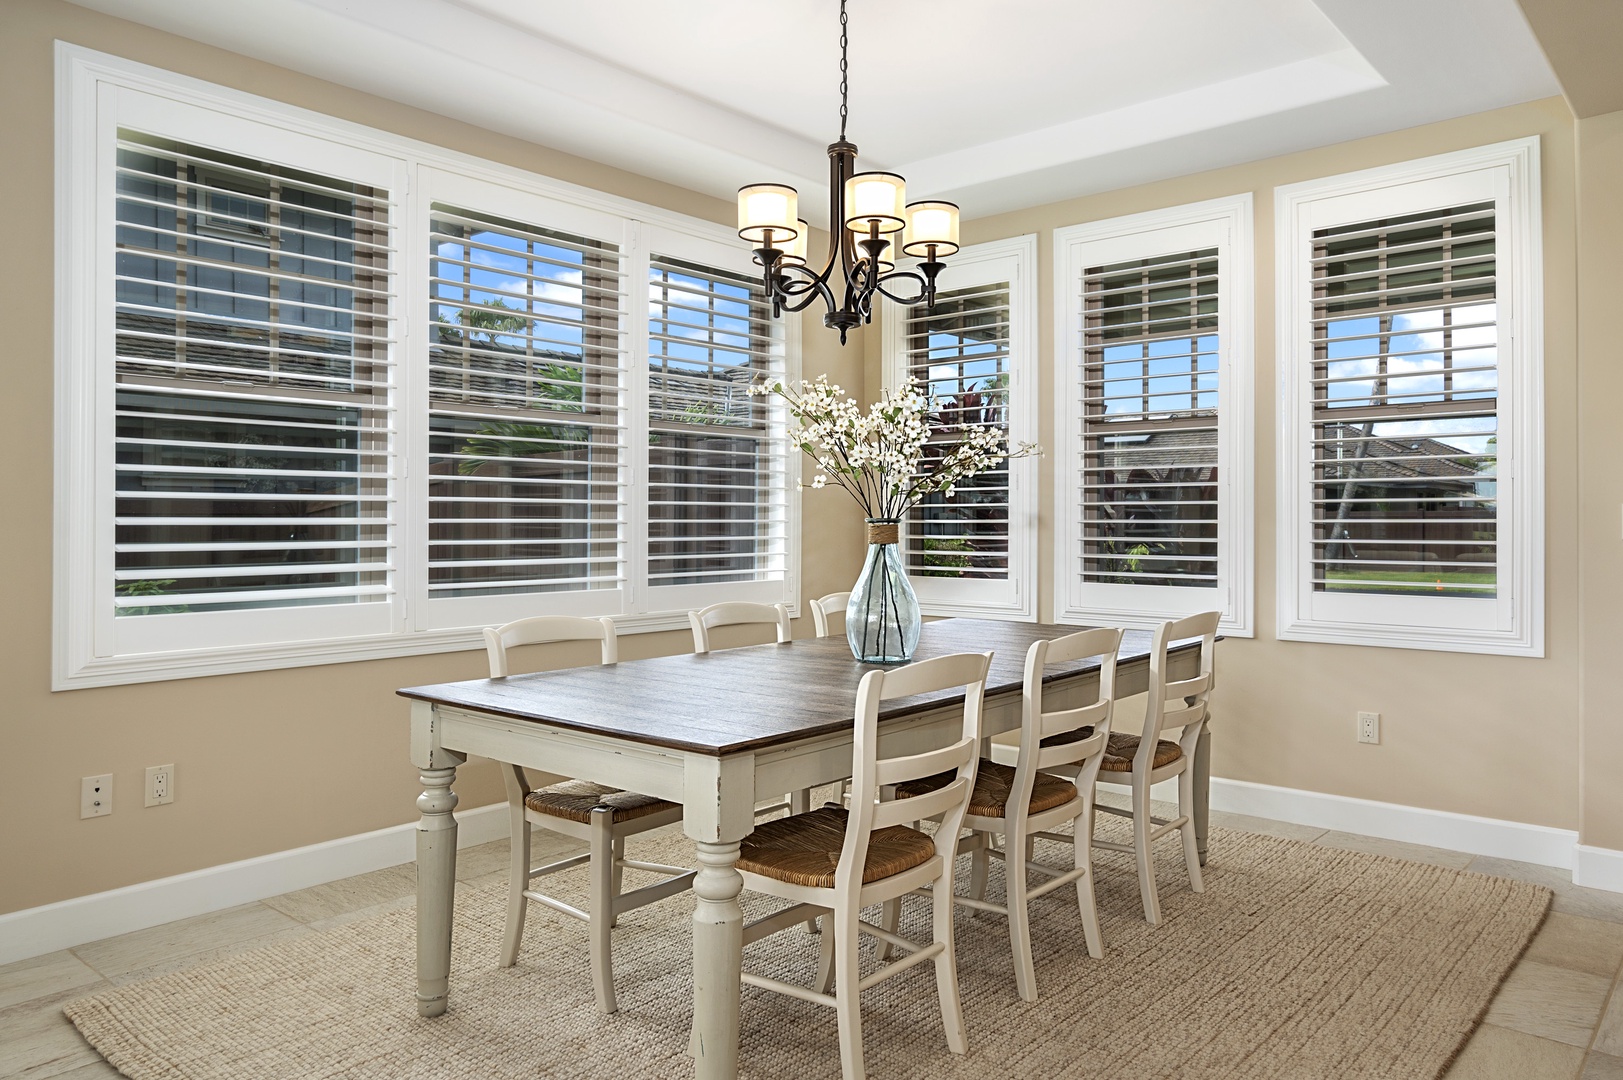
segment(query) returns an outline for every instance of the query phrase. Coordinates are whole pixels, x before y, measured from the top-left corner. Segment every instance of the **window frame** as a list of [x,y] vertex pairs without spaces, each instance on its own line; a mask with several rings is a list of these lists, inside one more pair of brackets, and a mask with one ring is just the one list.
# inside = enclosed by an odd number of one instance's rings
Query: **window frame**
[[[1277,535],[1277,638],[1287,640],[1486,654],[1543,657],[1544,581],[1542,234],[1538,136],[1276,187],[1277,375],[1280,400]],[[1313,356],[1311,335],[1313,234],[1317,230],[1489,199],[1495,202],[1497,324],[1502,328],[1498,354],[1496,495],[1498,499],[1497,595],[1492,599],[1314,591],[1312,586]]]
[[[1039,441],[1038,277],[1037,273],[1038,239],[1034,233],[962,247],[946,264],[937,281],[938,290],[947,291],[982,286],[1005,280],[1009,282],[1008,437],[1011,443]],[[1037,620],[1039,489],[1037,457],[1008,461],[1009,479],[1008,577],[1002,581],[935,578],[909,573],[922,613],[932,616],[988,617],[1012,621]],[[898,387],[909,371],[905,332],[910,309],[886,300],[882,347],[885,386]]]
[[[612,221],[625,237],[627,378],[630,491],[622,505],[622,542],[628,549],[624,602],[614,615],[622,633],[684,629],[687,607],[727,599],[770,600],[799,611],[800,539],[799,461],[784,449],[780,488],[772,490],[786,527],[782,579],[703,585],[704,599],[660,595],[646,585],[647,515],[634,477],[646,477],[647,309],[646,267],[650,242],[672,244],[663,251],[754,277],[750,256],[727,227],[59,41],[56,45],[55,349],[52,690],[61,690],[481,648],[484,623],[436,626],[426,601],[427,511],[412,492],[426,493],[427,383],[427,320],[430,205],[449,176],[487,193],[506,192],[517,205],[561,207],[563,219],[534,222],[559,229],[581,220]],[[110,160],[120,126],[357,180],[382,172],[394,215],[392,334],[393,403],[399,410],[387,487],[395,508],[393,594],[379,609],[360,633],[332,634],[333,606],[270,608],[249,612],[264,632],[216,640],[184,635],[159,649],[123,650],[110,646],[111,610],[112,536],[112,438],[96,427],[111,408],[114,380],[96,368],[112,352],[114,217]],[[799,319],[774,321],[772,355],[788,378],[799,378]],[[298,148],[289,162],[281,147]]]
[[[1056,620],[1149,629],[1167,620],[1216,607],[1221,610],[1220,629],[1229,636],[1254,637],[1254,396],[1253,373],[1254,288],[1252,194],[1236,195],[1054,229],[1055,428],[1060,456],[1054,469],[1056,520],[1053,558]],[[1084,506],[1080,492],[1084,427],[1080,405],[1085,383],[1082,284],[1088,267],[1212,247],[1218,248],[1218,584],[1212,588],[1086,582],[1078,571],[1074,554],[1081,547]]]

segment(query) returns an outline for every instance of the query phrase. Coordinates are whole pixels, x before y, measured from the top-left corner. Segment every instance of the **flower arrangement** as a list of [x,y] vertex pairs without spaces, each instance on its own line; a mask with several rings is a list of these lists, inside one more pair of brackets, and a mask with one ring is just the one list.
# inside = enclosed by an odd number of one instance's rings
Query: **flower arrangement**
[[888,389],[865,412],[825,375],[813,382],[802,380],[797,391],[780,382],[753,384],[749,393],[782,397],[801,429],[791,438],[814,462],[817,470],[809,486],[817,490],[832,482],[849,492],[870,520],[895,520],[928,495],[938,492],[950,497],[959,483],[997,467],[1005,460],[1042,454],[1041,447],[1030,443],[1010,444],[999,427],[967,423],[941,423],[942,403],[924,391],[919,380],[910,375],[895,392]]

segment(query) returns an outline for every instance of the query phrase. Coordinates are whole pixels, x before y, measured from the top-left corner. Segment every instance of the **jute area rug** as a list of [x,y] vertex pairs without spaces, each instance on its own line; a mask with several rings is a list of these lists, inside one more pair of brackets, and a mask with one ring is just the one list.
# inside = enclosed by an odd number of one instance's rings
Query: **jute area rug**
[[[956,941],[970,1053],[954,1057],[946,1047],[929,963],[863,994],[867,1069],[873,1078],[1356,1078],[1435,1080],[1445,1070],[1545,915],[1551,894],[1532,884],[1216,828],[1203,896],[1190,893],[1175,843],[1160,844],[1163,926],[1144,924],[1131,863],[1104,853],[1095,861],[1106,958],[1086,956],[1073,890],[1060,890],[1033,904],[1039,1002],[1018,1000],[1004,920],[959,909]],[[407,908],[76,1001],[65,1010],[93,1045],[119,1070],[137,1080],[279,1080],[283,1078],[675,1078],[693,1075],[686,1052],[691,1011],[690,895],[683,894],[624,916],[614,939],[620,1013],[601,1018],[592,1005],[584,926],[532,905],[518,966],[497,968],[504,892],[495,882],[458,889],[450,1012],[430,1021],[417,1016],[414,1003],[414,912]],[[742,1071],[747,1078],[834,1078],[840,1075],[834,1011],[745,986],[742,1010]],[[798,927],[747,948],[749,969],[809,982],[815,970],[816,940]],[[680,863],[692,855],[686,839],[655,834],[633,856]],[[908,901],[902,930],[927,940],[928,901]],[[746,915],[770,909],[746,894]],[[1003,888],[994,861],[993,897]]]

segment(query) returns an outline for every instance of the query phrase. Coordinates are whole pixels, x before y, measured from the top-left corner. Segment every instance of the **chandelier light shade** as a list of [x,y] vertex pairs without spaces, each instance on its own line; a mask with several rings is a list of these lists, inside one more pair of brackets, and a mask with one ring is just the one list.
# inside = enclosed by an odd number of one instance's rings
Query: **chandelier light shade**
[[738,195],[738,230],[741,238],[768,247],[785,246],[798,235],[798,194],[795,188],[776,184],[753,184],[740,189]]
[[[876,294],[903,305],[933,304],[938,276],[945,266],[943,259],[959,251],[959,208],[951,202],[929,201],[907,204],[905,178],[890,172],[856,170],[857,146],[846,139],[848,104],[848,20],[845,0],[840,1],[840,137],[827,148],[830,161],[829,251],[821,272],[808,265],[806,221],[799,218],[797,190],[781,184],[751,184],[738,190],[738,233],[752,245],[756,263],[762,267],[764,287],[775,317],[804,310],[820,297],[825,306],[824,325],[838,330],[843,345],[850,329],[870,322]],[[904,254],[919,259],[914,269],[900,270],[897,265]]]
[[905,209],[905,179],[899,175],[885,172],[861,172],[850,177],[845,184],[846,223],[852,230],[866,234],[876,229],[882,235],[901,231],[906,226]]
[[905,254],[921,258],[945,257],[959,251],[959,207],[951,202],[934,201],[913,203],[906,207],[907,225],[903,235],[902,249]]
[[802,266],[806,265],[808,240],[810,229],[809,223],[803,219],[798,219],[796,223],[798,232],[795,238],[782,252],[779,261],[786,265],[795,265]]

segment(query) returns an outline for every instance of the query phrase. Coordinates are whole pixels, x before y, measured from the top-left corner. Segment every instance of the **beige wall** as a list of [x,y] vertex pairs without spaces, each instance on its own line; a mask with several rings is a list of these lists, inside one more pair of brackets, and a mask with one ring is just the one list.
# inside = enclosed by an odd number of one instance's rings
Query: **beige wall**
[[1577,530],[1580,560],[1582,665],[1581,798],[1580,844],[1623,850],[1623,691],[1619,684],[1623,646],[1623,538],[1619,507],[1623,507],[1623,423],[1617,410],[1623,399],[1623,355],[1617,317],[1623,287],[1623,110],[1579,121],[1577,182],[1579,217],[1578,366],[1580,454],[1578,478],[1582,498]]
[[[392,694],[397,687],[483,675],[482,651],[56,693],[50,693],[52,364],[53,39],[68,41],[626,197],[719,221],[731,220],[730,204],[64,4],[43,0],[2,0],[0,7],[0,124],[5,125],[7,168],[0,170],[0,205],[10,206],[7,255],[0,262],[0,291],[7,314],[3,353],[8,421],[0,431],[0,459],[13,464],[0,479],[0,552],[9,567],[0,643],[0,729],[5,761],[4,812],[12,824],[0,840],[0,913],[410,821],[417,787],[407,756],[407,705]],[[835,491],[806,494],[802,589],[809,597],[849,587],[860,557],[859,522]],[[805,333],[804,368],[855,386],[863,369],[860,339],[842,351],[814,320]],[[78,817],[79,777],[114,773],[114,814],[82,822]],[[146,765],[176,764],[176,802],[144,810],[140,791]],[[492,801],[501,795],[496,773],[488,764],[465,767],[458,782],[464,808]],[[692,648],[687,633],[629,636],[620,647],[626,659]],[[806,617],[796,634],[812,633]]]
[[[1041,618],[1052,617],[1053,485],[1056,451],[1051,403],[1055,396],[1052,229],[1073,224],[1250,191],[1255,199],[1256,244],[1255,365],[1256,638],[1227,640],[1220,648],[1215,710],[1214,773],[1223,777],[1570,829],[1578,827],[1578,620],[1575,468],[1577,464],[1574,281],[1574,134],[1570,113],[1558,98],[1358,141],[964,223],[966,244],[1035,232],[1039,240],[1042,443],[1052,451],[1042,460]],[[1545,660],[1275,641],[1275,426],[1274,186],[1530,135],[1541,136],[1544,199],[1547,543]],[[1381,745],[1358,745],[1353,738],[1356,710],[1377,710],[1383,715]],[[1623,491],[1613,420],[1605,469],[1612,491]],[[1619,496],[1596,510],[1615,545]],[[870,333],[868,386],[878,385],[878,333]],[[1611,290],[1600,289],[1614,308],[1619,287],[1613,243]],[[1608,797],[1623,812],[1623,790],[1613,769]],[[1610,177],[1616,191],[1618,141],[1614,123]],[[1623,367],[1612,345],[1611,377]]]
[[[1574,125],[1562,101],[1551,100],[1176,180],[965,223],[968,243],[1035,231],[1040,242],[1042,357],[1053,358],[1050,275],[1053,227],[1251,190],[1257,199],[1257,638],[1223,645],[1215,772],[1227,777],[1561,827],[1578,828],[1580,625],[1590,672],[1611,672],[1622,626],[1613,556],[1623,489],[1609,402],[1623,391],[1623,363],[1600,321],[1623,285],[1614,253],[1623,241],[1623,121],[1617,113],[1582,127],[1586,288],[1595,317],[1584,325],[1584,425],[1579,429]],[[1547,497],[1546,658],[1538,661],[1274,641],[1273,186],[1530,134],[1542,135],[1545,204]],[[481,674],[481,654],[463,653],[51,694],[49,690],[52,344],[52,39],[79,44],[697,216],[727,221],[726,203],[50,0],[0,1],[0,88],[10,167],[0,172],[0,205],[42,209],[13,215],[0,284],[9,317],[4,354],[9,422],[0,433],[0,459],[12,464],[0,480],[0,551],[11,568],[0,657],[6,805],[13,824],[0,844],[0,913],[408,821],[417,785],[406,759],[406,710],[395,687]],[[1623,848],[1623,787],[1615,778],[1623,740],[1613,689],[1593,681],[1583,731],[1589,762],[1582,813],[1585,842]],[[848,588],[861,554],[855,515],[839,492],[806,493],[802,595]],[[878,388],[877,334],[859,335],[842,351],[814,315],[805,322],[805,371]],[[78,777],[113,771],[116,812],[106,819],[78,820]],[[143,810],[139,790],[145,765],[177,764],[177,802]],[[465,808],[497,798],[494,770],[470,765],[459,782]],[[627,637],[626,658],[686,649],[685,634]],[[1052,563],[1052,455],[1043,461],[1042,567]],[[1383,745],[1353,743],[1354,710],[1383,712]],[[1581,447],[1586,464],[1585,511],[1580,519],[1575,481]],[[1043,400],[1053,400],[1053,370],[1046,365]],[[1579,566],[1588,603],[1580,620]]]

